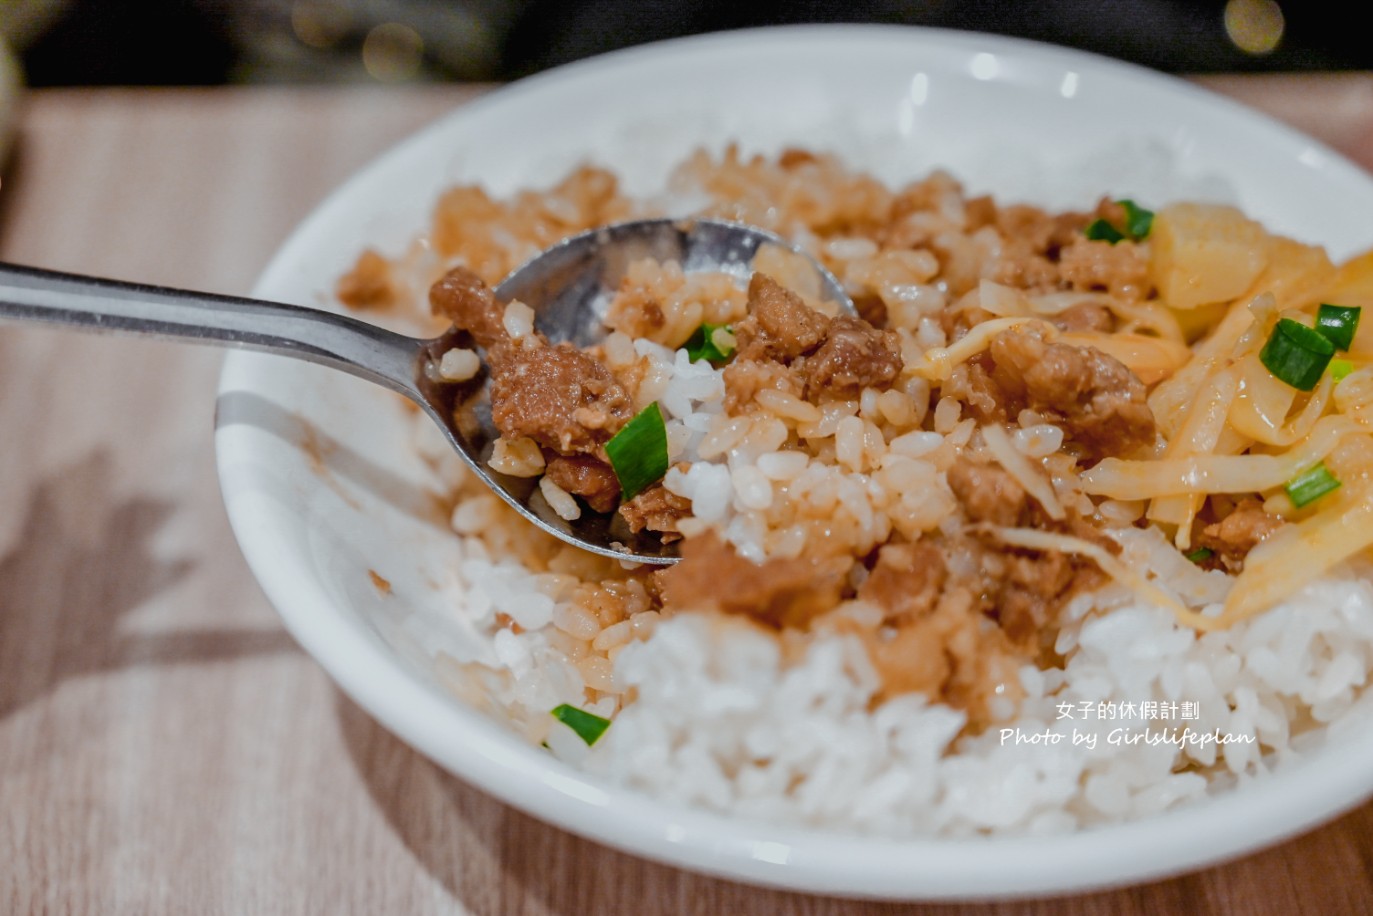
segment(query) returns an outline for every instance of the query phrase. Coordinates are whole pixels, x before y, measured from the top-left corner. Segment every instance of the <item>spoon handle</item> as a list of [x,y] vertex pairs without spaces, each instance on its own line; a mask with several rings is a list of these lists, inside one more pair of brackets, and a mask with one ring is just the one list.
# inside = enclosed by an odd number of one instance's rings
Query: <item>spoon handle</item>
[[89,277],[0,263],[0,320],[14,320],[256,350],[306,360],[348,372],[415,398],[415,369],[422,342],[355,319],[325,311],[249,299]]

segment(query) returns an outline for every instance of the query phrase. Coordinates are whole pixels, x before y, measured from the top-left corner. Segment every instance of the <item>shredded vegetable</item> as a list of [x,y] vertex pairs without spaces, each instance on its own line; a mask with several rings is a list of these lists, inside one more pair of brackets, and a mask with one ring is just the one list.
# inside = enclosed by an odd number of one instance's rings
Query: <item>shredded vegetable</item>
[[1006,545],[1032,550],[1052,551],[1089,558],[1104,573],[1159,606],[1170,609],[1181,619],[1190,623],[1207,620],[1181,603],[1175,596],[1148,579],[1141,573],[1099,545],[1074,536],[1036,529],[987,526],[985,530]]
[[[1181,622],[1205,630],[1226,626],[1281,599],[1346,556],[1373,544],[1373,509],[1357,509],[1362,490],[1340,455],[1373,451],[1373,355],[1358,339],[1361,308],[1357,304],[1373,277],[1373,253],[1336,268],[1322,249],[1274,236],[1233,208],[1196,205],[1166,207],[1157,215],[1128,200],[1118,200],[1118,216],[1091,221],[1083,231],[1088,240],[1143,241],[1158,296],[1142,299],[1099,292],[1030,291],[983,280],[967,304],[996,316],[907,362],[905,373],[942,385],[959,365],[984,354],[997,334],[1031,321],[1040,322],[1046,337],[1069,346],[1094,348],[1125,365],[1148,389],[1147,401],[1160,436],[1148,454],[1105,457],[1065,478],[1051,461],[1034,461],[1015,447],[1001,424],[981,422],[983,448],[1054,520],[1088,509],[1081,496],[1139,504],[1141,519],[1159,526],[1191,562],[1205,564],[1217,556],[1215,545],[1196,547],[1195,533],[1226,518],[1242,500],[1256,500],[1270,516],[1267,538],[1247,556],[1225,552],[1227,566],[1241,571],[1222,614],[1199,614],[1091,545],[1052,541],[1065,535],[1002,528],[997,538],[1025,549],[1054,549],[1089,558],[1114,578],[1174,609]],[[1068,309],[1089,304],[1109,311],[1113,321],[1107,329],[1060,329],[1054,326]],[[1300,540],[1300,531],[1317,533],[1315,542]]]
[[986,350],[995,336],[1003,331],[1028,324],[1038,323],[1038,319],[1025,317],[1008,317],[985,321],[977,325],[958,341],[946,347],[931,348],[925,352],[923,360],[906,368],[906,373],[936,381],[943,381],[948,379],[956,366]]
[[1162,496],[1193,493],[1256,493],[1280,487],[1302,470],[1324,459],[1346,436],[1359,431],[1357,423],[1345,417],[1327,416],[1317,423],[1310,436],[1285,454],[1200,455],[1176,459],[1134,460],[1107,458],[1082,474],[1083,492],[1123,500],[1152,499]]
[[1303,521],[1284,526],[1253,549],[1246,558],[1245,567],[1227,597],[1223,613],[1215,619],[1215,626],[1224,626],[1266,609],[1294,593],[1304,585],[1342,561],[1373,545],[1373,502],[1344,499],[1341,503],[1319,511]]
[[1003,428],[996,424],[990,424],[982,428],[984,440],[995,459],[1041,506],[1050,518],[1061,521],[1067,514],[1055,493],[1052,484],[1015,446]]

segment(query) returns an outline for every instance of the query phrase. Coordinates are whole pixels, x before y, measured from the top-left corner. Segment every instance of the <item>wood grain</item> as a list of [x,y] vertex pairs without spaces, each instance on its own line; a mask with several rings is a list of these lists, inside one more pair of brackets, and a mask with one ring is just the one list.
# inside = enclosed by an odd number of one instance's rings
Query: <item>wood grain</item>
[[[222,510],[213,466],[211,421],[219,354],[206,349],[0,328],[0,866],[0,912],[98,914],[453,913],[498,914],[931,913],[1367,913],[1373,897],[1373,804],[1313,833],[1233,864],[1168,881],[1106,893],[1012,904],[911,907],[791,895],[697,876],[600,848],[519,814],[446,774],[396,740],[343,697],[281,629],[238,554]],[[395,140],[470,97],[474,89],[397,90],[47,91],[30,96],[17,153],[0,188],[0,258],[22,263],[242,294],[293,225],[337,182]],[[1292,120],[1373,169],[1373,75],[1340,78],[1222,78],[1207,84]]]

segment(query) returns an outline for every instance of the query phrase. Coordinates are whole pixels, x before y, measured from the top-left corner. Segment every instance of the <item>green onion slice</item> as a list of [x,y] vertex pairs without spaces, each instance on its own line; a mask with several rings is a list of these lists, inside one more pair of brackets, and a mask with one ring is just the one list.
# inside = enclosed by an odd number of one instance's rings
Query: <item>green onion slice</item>
[[552,709],[551,714],[569,727],[589,746],[594,745],[611,724],[611,720],[587,712],[569,704],[562,704]]
[[1106,241],[1112,244],[1124,240],[1125,236],[1105,219],[1098,218],[1086,227],[1085,232],[1087,240]]
[[1211,549],[1203,547],[1186,554],[1186,558],[1193,563],[1198,563],[1206,560],[1212,557],[1214,553]]
[[1316,330],[1327,338],[1340,350],[1349,351],[1359,323],[1361,308],[1326,304],[1320,304],[1316,321]]
[[1340,487],[1341,483],[1322,462],[1296,476],[1285,485],[1285,489],[1294,506],[1301,508],[1309,504]]
[[1332,359],[1329,365],[1329,370],[1333,380],[1338,383],[1354,371],[1353,363],[1349,360],[1341,359]]
[[1125,211],[1125,226],[1123,232],[1105,219],[1098,218],[1086,227],[1085,234],[1089,240],[1106,241],[1112,244],[1128,239],[1134,241],[1141,241],[1150,234],[1155,214],[1151,211],[1138,206],[1133,200],[1122,199],[1115,202]]
[[663,477],[669,468],[666,430],[663,416],[656,401],[642,410],[606,444],[606,451],[621,487],[623,499],[629,500]]
[[1268,341],[1260,352],[1260,361],[1280,380],[1301,391],[1310,391],[1316,386],[1335,352],[1335,345],[1321,333],[1294,320],[1285,318],[1279,320]]
[[1150,234],[1154,217],[1154,212],[1140,207],[1131,200],[1123,199],[1116,202],[1126,211],[1126,235],[1133,240],[1138,241],[1144,239]]
[[734,354],[737,344],[730,326],[725,324],[703,323],[692,335],[685,345],[688,357],[693,362],[704,359],[713,363],[726,361]]

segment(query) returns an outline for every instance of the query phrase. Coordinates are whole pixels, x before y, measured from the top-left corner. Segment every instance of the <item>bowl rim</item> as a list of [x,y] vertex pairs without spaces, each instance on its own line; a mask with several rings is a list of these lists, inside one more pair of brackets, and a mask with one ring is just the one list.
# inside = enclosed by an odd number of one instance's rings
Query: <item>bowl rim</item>
[[[1195,870],[1245,854],[1312,828],[1373,795],[1373,773],[1362,763],[1373,755],[1373,733],[1263,777],[1265,803],[1255,806],[1251,791],[1231,791],[1151,818],[1045,836],[885,839],[751,821],[670,803],[575,770],[520,740],[514,733],[414,678],[396,658],[357,630],[318,586],[281,565],[271,506],[247,497],[252,477],[228,472],[251,455],[251,446],[216,419],[216,458],[227,517],[249,567],[293,636],[351,699],[392,732],[455,775],[533,817],[626,853],[720,877],[789,890],[862,898],[905,900],[968,900],[1036,896],[1113,887]],[[489,107],[510,105],[568,77],[603,76],[675,56],[747,52],[764,44],[808,39],[822,42],[935,44],[969,54],[985,51],[1013,55],[1037,65],[1066,63],[1123,79],[1258,125],[1266,135],[1318,151],[1340,179],[1373,184],[1367,173],[1306,135],[1182,80],[1085,52],[1000,36],[907,26],[805,25],[742,30],[669,40],[582,60],[517,82],[470,101],[392,147],[331,192],[293,232],[255,284],[255,296],[284,282],[310,238],[391,165]],[[240,391],[262,392],[282,363],[277,357],[235,351],[225,361],[218,398]]]

